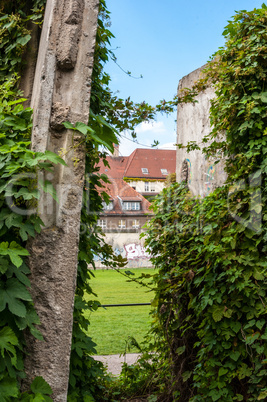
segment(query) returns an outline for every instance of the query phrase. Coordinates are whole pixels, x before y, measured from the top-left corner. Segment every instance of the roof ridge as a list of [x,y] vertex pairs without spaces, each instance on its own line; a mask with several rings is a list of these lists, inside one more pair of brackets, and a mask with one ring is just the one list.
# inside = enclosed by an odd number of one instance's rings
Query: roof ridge
[[136,154],[137,149],[136,149],[127,157],[128,159],[124,172],[124,176],[128,177],[127,176],[127,174],[126,173],[133,159],[135,152]]

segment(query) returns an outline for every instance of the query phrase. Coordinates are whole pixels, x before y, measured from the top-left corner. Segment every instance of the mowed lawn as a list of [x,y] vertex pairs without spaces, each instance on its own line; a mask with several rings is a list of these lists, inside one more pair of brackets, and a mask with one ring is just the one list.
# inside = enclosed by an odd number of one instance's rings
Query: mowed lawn
[[[151,318],[149,314],[151,306],[132,306],[130,307],[106,307],[108,308],[99,307],[97,311],[88,313],[90,320],[90,324],[88,333],[96,344],[97,354],[101,355],[118,354],[123,353],[129,336],[135,338],[138,343],[142,342],[150,326]],[[90,281],[93,291],[99,296],[96,298],[89,295],[87,300],[97,300],[104,304],[143,303],[150,303],[154,294],[148,289],[133,282],[127,282],[127,278],[119,273],[111,269],[99,270],[94,271],[95,277]],[[155,269],[139,268],[129,270],[136,274],[132,277],[139,277],[141,273],[150,274],[155,274]],[[137,352],[137,348],[131,348],[131,352]]]

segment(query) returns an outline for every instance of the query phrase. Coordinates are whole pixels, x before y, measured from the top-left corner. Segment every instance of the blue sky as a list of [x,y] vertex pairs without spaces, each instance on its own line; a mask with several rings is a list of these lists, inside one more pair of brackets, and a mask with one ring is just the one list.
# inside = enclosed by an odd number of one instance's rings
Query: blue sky
[[[106,71],[111,75],[112,81],[110,86],[113,91],[118,91],[118,96],[125,98],[129,96],[136,102],[146,101],[153,105],[157,104],[159,100],[164,99],[169,100],[176,94],[178,83],[181,78],[205,63],[219,47],[224,45],[224,39],[222,33],[229,19],[239,10],[249,10],[261,7],[263,0],[193,0],[189,1],[179,0],[106,0],[107,6],[111,14],[111,30],[115,37],[110,44],[117,57],[118,64],[127,71],[131,71],[132,75],[136,77],[143,75],[142,79],[130,78],[112,61],[107,64]],[[154,124],[143,124],[137,127],[138,142],[149,146],[155,139],[159,141],[161,147],[176,143],[176,114],[166,117],[159,114],[157,120]],[[128,155],[137,147],[142,147],[122,137],[120,148],[121,155]],[[127,132],[122,134],[127,136]]]

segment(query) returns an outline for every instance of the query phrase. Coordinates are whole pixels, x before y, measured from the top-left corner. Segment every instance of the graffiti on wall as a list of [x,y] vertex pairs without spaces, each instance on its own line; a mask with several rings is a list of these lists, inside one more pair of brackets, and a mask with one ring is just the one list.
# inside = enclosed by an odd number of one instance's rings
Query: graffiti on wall
[[149,259],[150,257],[150,255],[143,246],[142,246],[139,244],[131,243],[127,245],[124,245],[124,248],[126,252],[126,256],[127,260],[140,259]]
[[187,160],[188,170],[188,184],[191,184],[192,180],[192,170],[190,158],[189,160],[187,157],[186,162]]
[[[114,254],[116,255],[120,255],[128,260],[128,267],[143,267],[151,266],[151,262],[149,260],[151,256],[149,252],[145,249],[145,247],[137,243],[130,243],[122,246],[122,247],[117,245],[113,246]],[[103,262],[103,259],[101,255],[94,255],[94,259],[95,263],[101,267]]]
[[212,190],[212,183],[214,180],[215,170],[215,166],[211,165],[210,165],[208,169],[206,174],[205,189],[205,193],[206,195],[210,193]]

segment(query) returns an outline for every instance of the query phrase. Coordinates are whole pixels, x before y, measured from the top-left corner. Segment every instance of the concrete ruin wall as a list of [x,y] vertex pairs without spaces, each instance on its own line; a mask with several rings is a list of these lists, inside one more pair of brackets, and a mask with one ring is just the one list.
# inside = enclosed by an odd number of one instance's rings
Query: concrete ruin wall
[[39,235],[27,245],[30,253],[29,262],[31,270],[31,292],[37,312],[41,320],[40,330],[44,337],[43,342],[26,333],[27,352],[25,367],[28,376],[24,381],[23,388],[27,389],[35,376],[41,376],[51,385],[53,392],[53,401],[66,402],[69,376],[69,367],[72,333],[74,297],[76,284],[80,218],[85,168],[85,145],[82,136],[64,128],[63,121],[88,123],[90,99],[91,80],[94,58],[94,49],[97,26],[98,0],[48,0],[47,4],[39,49],[31,102],[34,112],[33,116],[32,147],[34,151],[42,152],[49,151],[62,155],[67,166],[57,165],[52,173],[40,173],[37,180],[50,180],[56,190],[59,201],[55,202],[49,194],[43,193],[38,204],[38,212],[45,226]]
[[[206,196],[216,188],[222,185],[226,179],[226,174],[224,171],[224,165],[223,161],[215,165],[213,160],[205,158],[201,150],[197,150],[187,153],[186,149],[177,149],[177,158],[176,169],[177,181],[180,182],[185,179],[185,169],[188,185],[190,190],[193,195],[199,195],[202,197]],[[196,97],[197,103],[191,103],[179,104],[177,110],[177,143],[185,145],[190,141],[195,141],[203,148],[201,144],[203,137],[209,133],[211,129],[209,118],[210,101],[215,95],[213,87],[209,87]],[[181,79],[178,86],[178,94],[181,89],[186,88],[191,89],[195,82],[200,78],[204,65]]]

